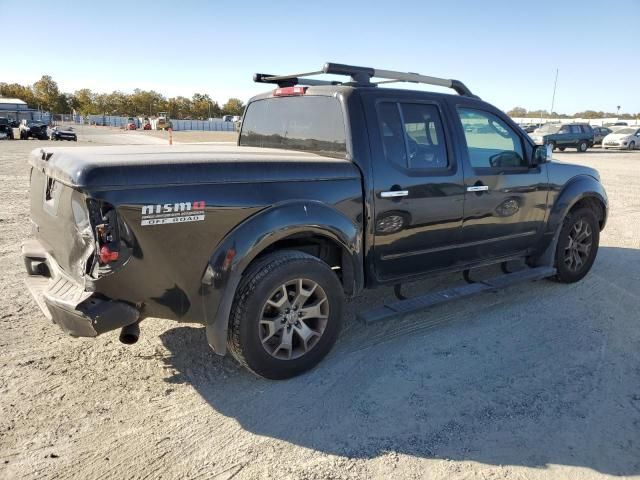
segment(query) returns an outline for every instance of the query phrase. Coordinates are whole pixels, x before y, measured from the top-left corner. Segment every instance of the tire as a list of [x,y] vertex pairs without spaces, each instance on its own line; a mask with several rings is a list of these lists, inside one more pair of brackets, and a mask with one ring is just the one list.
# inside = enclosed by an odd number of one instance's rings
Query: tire
[[[563,283],[573,283],[582,279],[590,270],[596,257],[599,244],[599,237],[600,229],[595,213],[590,208],[581,208],[569,213],[564,221],[559,235],[555,258],[555,264],[557,271],[556,280]],[[590,235],[576,245],[576,241],[587,233]],[[585,248],[588,241],[589,247]]]
[[548,145],[552,148],[551,149],[553,152],[556,148],[556,146],[555,142],[551,141],[549,143],[548,141]]
[[[329,352],[336,340],[341,327],[344,298],[342,286],[338,278],[326,263],[315,257],[299,251],[285,250],[268,255],[248,268],[238,287],[232,307],[227,341],[229,350],[239,363],[257,375],[273,380],[291,378],[316,366]],[[303,297],[302,303],[296,304],[295,297],[302,292],[307,293],[314,292]],[[317,316],[309,315],[306,321],[302,320],[303,312],[317,312]],[[303,340],[303,332],[314,333]],[[286,334],[290,342],[283,341]],[[291,348],[282,348],[287,343]]]
[[560,152],[564,152],[565,151],[565,147],[559,147],[558,149]]
[[631,141],[628,146],[628,149],[631,150],[635,150],[635,142],[633,141]]
[[577,149],[577,151],[583,153],[587,151],[588,147],[588,143],[586,141],[582,141],[578,144]]

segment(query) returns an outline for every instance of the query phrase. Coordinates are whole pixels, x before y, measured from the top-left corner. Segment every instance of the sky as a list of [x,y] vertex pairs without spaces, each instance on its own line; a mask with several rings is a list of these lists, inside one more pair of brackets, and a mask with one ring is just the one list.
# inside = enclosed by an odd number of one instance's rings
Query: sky
[[0,62],[0,82],[31,84],[45,74],[51,75],[64,93],[86,87],[98,92],[131,91],[135,88],[154,89],[167,96],[207,93],[220,103],[233,96],[245,100],[269,88],[252,82],[253,73],[285,74],[319,70],[326,61],[417,73],[461,80],[478,96],[506,111],[518,105],[530,110],[551,108],[556,67],[559,71],[554,111],[570,114],[588,109],[608,111],[640,112],[640,0],[618,0],[614,3],[591,0],[481,1],[346,1],[193,1],[189,0],[69,1],[64,2],[0,0],[0,30],[15,48],[4,49]]

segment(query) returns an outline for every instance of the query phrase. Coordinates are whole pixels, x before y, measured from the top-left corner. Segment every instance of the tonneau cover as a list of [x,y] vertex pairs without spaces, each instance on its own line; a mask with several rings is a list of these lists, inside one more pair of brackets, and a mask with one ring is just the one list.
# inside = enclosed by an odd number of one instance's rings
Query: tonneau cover
[[33,150],[29,163],[34,167],[44,171],[47,176],[74,188],[92,190],[183,184],[224,183],[253,183],[306,180],[323,180],[343,178],[359,178],[359,171],[351,161],[322,156],[315,154],[288,150],[245,147],[230,145],[186,144],[182,145],[160,145],[64,148],[60,147],[49,147]]

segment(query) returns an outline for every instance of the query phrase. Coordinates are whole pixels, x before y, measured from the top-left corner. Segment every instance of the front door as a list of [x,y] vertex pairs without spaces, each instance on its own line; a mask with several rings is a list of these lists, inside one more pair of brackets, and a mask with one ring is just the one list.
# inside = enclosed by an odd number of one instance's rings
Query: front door
[[522,253],[534,244],[543,227],[547,208],[548,176],[546,164],[531,166],[532,149],[516,129],[511,127],[499,112],[479,109],[474,105],[459,104],[456,109],[458,120],[458,131],[462,132],[466,143],[465,168],[465,205],[462,232],[463,247],[460,252],[465,261],[473,262]]
[[372,149],[375,203],[374,227],[374,263],[378,281],[385,282],[451,266],[457,262],[456,248],[460,238],[464,200],[463,175],[452,148],[452,140],[444,134],[452,128],[444,128],[443,123],[448,121],[439,103],[417,100],[402,100],[391,97],[386,99],[378,97],[365,99]]

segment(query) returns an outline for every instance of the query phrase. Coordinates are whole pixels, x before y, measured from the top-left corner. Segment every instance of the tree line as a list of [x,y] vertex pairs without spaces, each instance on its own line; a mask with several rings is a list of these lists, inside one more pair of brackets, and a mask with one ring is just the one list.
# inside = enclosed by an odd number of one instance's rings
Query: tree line
[[579,118],[588,119],[609,118],[632,119],[640,117],[640,113],[633,114],[627,113],[617,113],[600,111],[588,110],[580,112],[577,112],[572,115],[563,114],[555,112],[550,113],[546,110],[538,110],[528,111],[522,107],[516,107],[505,113],[513,118]]
[[238,98],[231,98],[221,106],[207,94],[196,93],[190,98],[180,96],[168,98],[153,90],[136,89],[131,93],[116,91],[109,93],[98,93],[86,88],[80,89],[72,93],[61,92],[56,82],[47,74],[32,85],[11,84],[0,82],[0,96],[22,99],[32,108],[53,113],[75,113],[84,116],[92,114],[102,115],[137,116],[155,115],[159,112],[168,112],[171,118],[180,119],[201,119],[221,117],[223,115],[243,115],[244,103]]

